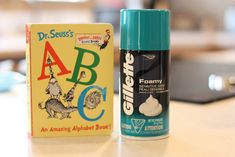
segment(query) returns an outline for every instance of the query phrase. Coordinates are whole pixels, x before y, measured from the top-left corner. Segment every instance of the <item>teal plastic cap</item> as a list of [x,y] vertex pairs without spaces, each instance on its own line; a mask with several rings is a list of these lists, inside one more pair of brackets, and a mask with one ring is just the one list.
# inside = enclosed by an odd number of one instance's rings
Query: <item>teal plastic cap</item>
[[120,19],[121,39],[120,44],[120,48],[124,50],[169,50],[170,48],[170,14],[168,10],[157,10],[149,9],[139,10],[123,9],[119,12],[121,13]]

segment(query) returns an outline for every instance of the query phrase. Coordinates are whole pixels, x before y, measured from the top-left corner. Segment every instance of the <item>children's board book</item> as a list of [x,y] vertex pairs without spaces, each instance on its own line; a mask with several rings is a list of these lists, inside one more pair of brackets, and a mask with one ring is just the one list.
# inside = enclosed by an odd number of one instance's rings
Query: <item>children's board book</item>
[[113,126],[113,38],[113,27],[109,24],[31,24],[26,26],[26,35],[27,49],[26,53],[28,69],[27,70],[28,99],[29,111],[29,132],[31,137],[46,137],[69,136],[107,135],[111,134]]

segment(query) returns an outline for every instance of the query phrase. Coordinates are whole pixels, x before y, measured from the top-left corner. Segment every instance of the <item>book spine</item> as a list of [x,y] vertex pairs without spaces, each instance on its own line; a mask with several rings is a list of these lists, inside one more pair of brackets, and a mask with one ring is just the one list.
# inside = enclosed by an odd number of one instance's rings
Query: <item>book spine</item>
[[28,111],[28,132],[29,136],[33,136],[32,121],[33,121],[32,118],[32,101],[31,84],[31,34],[30,25],[26,25],[26,53],[27,69],[27,75],[26,73],[27,79],[27,95]]

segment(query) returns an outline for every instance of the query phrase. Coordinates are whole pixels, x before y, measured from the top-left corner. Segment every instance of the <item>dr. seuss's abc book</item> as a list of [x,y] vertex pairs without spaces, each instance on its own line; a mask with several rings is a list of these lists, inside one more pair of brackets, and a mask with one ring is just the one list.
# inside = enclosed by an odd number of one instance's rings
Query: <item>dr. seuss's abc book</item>
[[29,124],[29,132],[32,137],[76,136],[97,135],[107,135],[112,132],[113,124],[113,29],[111,25],[107,24],[32,24],[26,26],[26,32],[27,52],[26,52],[28,68],[27,72],[28,82]]

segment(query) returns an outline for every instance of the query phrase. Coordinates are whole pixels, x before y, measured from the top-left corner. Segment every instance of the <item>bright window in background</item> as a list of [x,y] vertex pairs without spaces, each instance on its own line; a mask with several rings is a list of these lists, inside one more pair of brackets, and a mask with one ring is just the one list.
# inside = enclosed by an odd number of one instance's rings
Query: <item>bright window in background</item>
[[5,21],[0,23],[0,38],[22,36],[24,36],[25,28],[25,23],[82,23],[101,22],[105,22],[112,23],[116,31],[120,30],[119,29],[119,13],[120,9],[125,7],[125,0],[10,0],[1,0],[0,11],[0,17],[1,21]]
[[25,28],[25,24],[30,23],[89,23],[94,21],[93,14],[91,8],[93,7],[92,0],[10,0],[12,1],[5,0],[1,0],[0,11],[0,18],[2,22],[0,24],[0,38],[13,38],[21,36],[24,36]]

